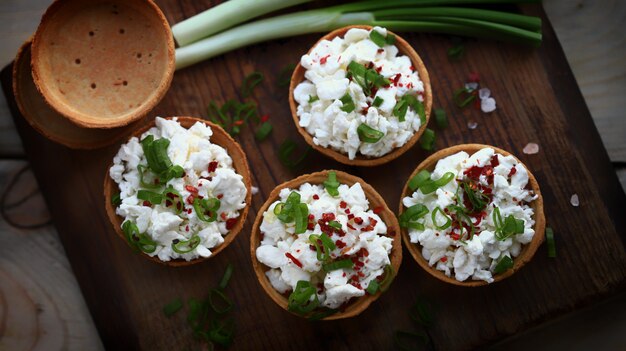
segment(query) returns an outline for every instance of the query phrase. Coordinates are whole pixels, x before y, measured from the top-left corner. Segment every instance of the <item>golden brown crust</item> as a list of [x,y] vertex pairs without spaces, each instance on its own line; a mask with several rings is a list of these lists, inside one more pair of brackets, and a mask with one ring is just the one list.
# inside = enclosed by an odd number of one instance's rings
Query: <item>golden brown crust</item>
[[[180,124],[185,128],[189,128],[197,122],[202,122],[209,126],[212,130],[211,142],[226,149],[233,162],[233,166],[236,172],[242,176],[247,192],[245,200],[246,206],[241,210],[237,222],[224,238],[224,242],[212,250],[212,256],[205,258],[200,258],[189,261],[178,259],[165,262],[156,257],[152,257],[142,252],[142,256],[152,261],[174,267],[186,266],[198,263],[214,257],[227,247],[236,237],[241,231],[245,223],[251,202],[251,180],[249,168],[246,156],[238,143],[223,129],[219,126],[208,121],[192,117],[177,117]],[[107,173],[112,164],[107,169],[104,181],[104,186],[105,208],[109,219],[117,235],[126,243],[126,239],[121,229],[121,225],[123,221],[121,217],[116,215],[114,206],[112,205],[111,200],[113,193],[119,191],[117,185]],[[154,121],[136,131],[132,136],[139,137],[145,132],[156,125]]]
[[[110,77],[115,74],[124,75],[125,82],[129,82],[129,87],[124,94],[131,96],[146,96],[140,101],[135,101],[134,105],[120,99],[120,95],[111,88],[98,89],[97,93],[100,98],[105,95],[106,99],[98,99],[112,104],[118,104],[116,110],[122,111],[120,106],[124,106],[123,111],[114,116],[104,117],[100,110],[102,104],[92,103],[92,108],[77,109],[65,99],[58,98],[56,90],[61,90],[57,83],[64,80],[66,91],[61,91],[62,96],[71,92],[84,91],[86,87],[84,79],[69,70],[52,67],[44,61],[50,58],[46,55],[57,39],[61,42],[67,34],[54,27],[59,23],[75,17],[76,8],[82,10],[89,8],[82,16],[93,16],[89,21],[85,18],[83,22],[90,22],[109,28],[100,28],[95,30],[118,31],[120,26],[118,19],[125,20],[128,26],[138,25],[136,19],[120,15],[114,20],[107,20],[112,17],[106,12],[91,10],[105,3],[111,6],[116,4],[108,1],[100,0],[87,2],[79,0],[56,0],[46,11],[33,38],[31,63],[33,79],[37,88],[50,108],[80,127],[109,129],[125,126],[143,117],[158,104],[170,86],[175,68],[175,47],[170,27],[163,13],[152,0],[134,0],[120,1],[119,4],[136,9],[150,21],[148,30],[152,33],[149,37],[141,34],[133,35],[135,46],[125,42],[117,43],[114,37],[109,42],[110,50],[94,52],[94,48],[88,40],[75,40],[63,48],[63,55],[73,55],[77,52],[81,52],[104,64],[91,65],[84,59],[81,65],[97,77]],[[164,45],[165,55],[156,54],[150,60],[151,67],[163,67],[154,73],[153,80],[159,82],[155,88],[141,85],[131,87],[135,76],[145,75],[146,69],[136,69],[132,64],[134,58],[131,54],[133,49],[152,42],[162,50]],[[71,100],[85,104],[93,100],[85,98]],[[114,64],[113,59],[129,57],[125,61]],[[74,33],[75,36],[88,33]]]
[[[293,120],[298,131],[304,138],[308,144],[321,153],[336,160],[337,161],[347,165],[360,166],[377,166],[388,162],[400,156],[412,147],[420,138],[427,126],[430,116],[433,96],[428,72],[423,62],[420,57],[411,46],[403,38],[388,30],[388,33],[394,34],[396,38],[395,44],[398,48],[400,53],[408,56],[419,75],[420,80],[424,83],[424,109],[426,116],[426,121],[414,135],[401,147],[394,149],[389,153],[377,158],[372,158],[361,155],[358,155],[352,160],[345,154],[331,148],[327,148],[317,145],[313,141],[313,137],[303,128],[299,124],[299,119],[297,115],[297,104],[295,101],[293,93],[296,86],[304,80],[305,69],[298,63],[291,78],[289,93],[289,102]],[[344,35],[349,29],[356,28],[360,28],[369,30],[373,27],[364,25],[354,25],[338,29],[322,37],[317,43],[313,45],[309,52],[323,40],[331,40],[335,37]]]
[[[262,287],[274,302],[284,309],[288,311],[288,302],[287,298],[274,289],[264,273],[270,268],[257,261],[256,250],[260,244],[260,226],[263,219],[263,214],[273,202],[279,198],[280,191],[285,188],[296,189],[303,183],[321,184],[327,179],[329,170],[326,170],[304,175],[281,184],[274,189],[258,212],[253,226],[250,241],[250,253],[254,270]],[[366,196],[370,203],[370,208],[382,207],[383,209],[379,214],[389,229],[395,232],[390,260],[396,274],[399,270],[402,259],[402,243],[398,235],[400,228],[395,214],[389,209],[384,200],[375,189],[360,178],[340,171],[335,171],[339,182],[350,186],[356,183],[360,183]],[[347,318],[358,315],[380,296],[380,291],[373,295],[365,295],[350,303],[346,309],[323,319],[324,320],[331,320]]]
[[[464,151],[471,155],[484,148],[493,148],[495,152],[507,156],[511,156],[515,157],[520,164],[526,168],[529,176],[529,183],[532,190],[539,197],[530,204],[535,213],[534,217],[535,221],[534,229],[535,233],[532,240],[529,244],[523,246],[519,255],[514,260],[514,266],[505,272],[500,274],[494,275],[494,282],[500,281],[512,275],[530,261],[538,248],[544,240],[545,232],[545,219],[543,205],[543,200],[537,180],[527,167],[518,159],[509,152],[493,146],[480,144],[462,144],[440,150],[421,162],[408,179],[412,179],[419,172],[424,169],[432,171],[439,160],[459,152]],[[472,287],[480,286],[490,284],[485,281],[475,281],[471,280],[462,282],[447,276],[444,273],[429,265],[427,260],[422,255],[421,250],[422,246],[418,244],[410,242],[408,231],[402,228],[402,238],[407,249],[422,268],[436,278],[448,283],[461,286]],[[403,189],[399,206],[399,214],[401,215],[405,208],[402,202],[403,197],[411,196],[413,192],[408,188],[408,180]]]

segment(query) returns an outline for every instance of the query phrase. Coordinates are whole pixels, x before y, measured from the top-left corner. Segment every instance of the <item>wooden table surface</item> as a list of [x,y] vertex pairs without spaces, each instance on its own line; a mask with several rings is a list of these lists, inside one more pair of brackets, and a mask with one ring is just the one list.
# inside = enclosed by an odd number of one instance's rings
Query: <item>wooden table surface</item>
[[[102,349],[101,344],[54,227],[48,226],[34,230],[17,230],[2,221],[0,225],[0,315],[0,350],[27,350]],[[621,92],[626,86],[626,37],[621,25],[626,19],[626,1],[589,2],[560,0],[545,0],[544,6],[559,37],[612,161],[626,163],[626,123],[622,115],[625,105]],[[626,326],[626,304],[618,298],[606,303],[530,332],[511,342],[497,346],[506,349],[512,346],[537,345],[546,348],[552,345],[569,345],[582,350],[587,345],[606,345],[609,350],[612,342],[625,342],[623,332],[620,339],[619,328]],[[32,34],[44,9],[51,0],[0,0],[0,39],[3,49],[0,53],[0,64],[5,65],[11,61],[19,45]],[[0,188],[4,189],[12,175],[26,165],[20,139],[15,132],[3,95],[0,100]],[[39,195],[35,194],[30,200],[11,210],[15,217],[21,221],[46,221],[47,210]],[[28,171],[22,182],[16,185],[13,193],[18,196],[36,190],[36,183]],[[593,317],[611,313],[612,318],[596,318],[595,329],[581,328],[581,324]],[[626,171],[618,171],[622,184],[626,185]],[[559,332],[567,338],[556,338]]]

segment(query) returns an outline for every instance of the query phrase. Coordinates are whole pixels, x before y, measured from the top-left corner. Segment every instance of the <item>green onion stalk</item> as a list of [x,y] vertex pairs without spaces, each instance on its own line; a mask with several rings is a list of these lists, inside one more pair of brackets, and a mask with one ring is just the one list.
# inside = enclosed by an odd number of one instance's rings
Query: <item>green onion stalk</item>
[[[495,4],[529,2],[538,2],[537,0],[523,1],[501,0],[440,0],[436,1],[422,0],[360,1],[326,8],[303,11],[255,21],[225,29],[261,14],[300,3],[306,0],[288,0],[281,4],[276,0],[251,1],[247,0],[232,0],[180,23],[173,27],[174,36],[181,47],[176,50],[176,68],[180,69],[233,50],[249,45],[276,39],[312,33],[328,32],[345,26],[358,24],[384,27],[394,31],[428,32],[454,35],[480,37],[538,46],[542,40],[540,18],[504,12],[474,8],[452,7],[442,7],[442,5]],[[237,14],[232,16],[217,11],[220,6],[235,2],[239,4],[256,4],[237,8]],[[236,11],[234,7],[228,11]]]

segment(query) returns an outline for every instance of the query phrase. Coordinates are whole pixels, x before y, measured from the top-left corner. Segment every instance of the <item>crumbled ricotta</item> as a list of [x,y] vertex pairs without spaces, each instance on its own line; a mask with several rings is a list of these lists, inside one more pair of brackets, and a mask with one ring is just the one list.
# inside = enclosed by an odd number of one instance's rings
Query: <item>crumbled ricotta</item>
[[[295,223],[282,223],[273,212],[276,205],[286,201],[293,189],[282,189],[279,200],[274,202],[263,215],[263,220],[260,226],[262,240],[256,251],[256,258],[270,269],[265,273],[273,287],[282,294],[294,290],[298,281],[305,280],[317,287],[317,294],[321,306],[335,309],[353,298],[363,296],[370,281],[382,276],[385,266],[390,264],[389,254],[392,248],[393,238],[386,236],[387,227],[381,218],[369,208],[369,202],[359,182],[351,186],[343,184],[338,187],[339,195],[335,197],[329,195],[323,186],[306,183],[294,190],[300,194],[302,203],[307,204],[309,211],[308,228],[304,234],[295,234]],[[355,262],[352,268],[343,268],[326,272],[317,257],[317,252],[309,240],[310,234],[326,233],[337,246],[330,254],[332,259],[343,258],[351,258]],[[341,230],[330,229],[328,225],[330,219],[341,224]],[[289,258],[288,254],[295,258],[296,262]]]
[[[394,45],[386,45],[380,49],[370,38],[368,30],[352,28],[342,37],[336,37],[332,40],[323,40],[314,47],[309,54],[302,56],[301,65],[306,69],[305,78],[294,90],[294,98],[298,104],[297,111],[300,126],[312,135],[315,144],[347,154],[350,159],[354,159],[358,153],[366,156],[379,157],[407,143],[421,125],[420,116],[410,106],[405,117],[405,121],[401,122],[392,112],[397,101],[404,95],[415,95],[419,101],[423,101],[424,87],[408,56],[398,55],[398,48]],[[347,67],[353,61],[377,69],[379,74],[390,80],[391,84],[372,92],[371,96],[366,96],[361,86],[347,77]],[[362,123],[385,134],[377,143],[361,142],[357,130]],[[341,99],[346,93],[350,95],[355,105],[354,111],[348,113],[342,110],[343,104]],[[375,27],[371,29],[387,37],[387,29]],[[378,107],[372,106],[373,101],[378,97],[384,102]]]
[[[213,222],[206,222],[199,219],[192,205],[183,200],[183,211],[178,215],[173,207],[165,203],[154,205],[145,202],[137,198],[137,192],[142,189],[139,176],[138,165],[148,165],[139,138],[134,137],[121,146],[109,171],[110,177],[119,185],[121,202],[115,212],[126,221],[134,221],[141,233],[145,233],[158,244],[156,250],[148,255],[157,257],[164,262],[173,259],[184,259],[188,261],[196,258],[212,256],[211,249],[221,244],[229,230],[227,220],[239,217],[239,213],[246,205],[245,200],[247,192],[242,176],[236,173],[231,158],[223,147],[212,143],[210,139],[213,133],[210,127],[203,123],[198,122],[188,129],[181,126],[176,119],[165,119],[157,117],[155,126],[142,135],[141,139],[152,134],[155,139],[166,138],[170,140],[167,153],[173,164],[184,168],[184,177],[171,179],[163,187],[172,186],[186,201],[191,195],[206,198],[218,197],[220,201],[217,220]],[[190,239],[193,234],[197,234],[201,240],[199,245],[189,253],[179,254],[172,249],[172,241],[177,240],[181,241]],[[209,172],[211,162],[215,169]]]
[[[519,255],[522,245],[528,244],[534,236],[534,210],[527,204],[538,198],[527,187],[529,179],[527,169],[513,157],[498,154],[491,148],[484,148],[470,156],[465,151],[440,159],[431,175],[431,179],[436,180],[448,172],[452,172],[456,178],[432,193],[424,195],[419,188],[412,195],[403,199],[403,206],[409,207],[418,204],[426,206],[429,212],[422,219],[424,230],[409,229],[410,242],[421,245],[423,257],[428,261],[430,265],[459,281],[464,281],[468,279],[492,282],[495,266],[503,256],[515,257]],[[473,238],[467,229],[454,224],[443,230],[436,228],[432,220],[432,212],[437,207],[443,210],[450,205],[458,205],[467,207],[468,202],[460,182],[472,178],[484,194],[492,193],[485,209],[477,213],[470,213],[469,216],[475,225]],[[497,239],[495,234],[494,211],[495,206],[499,209],[502,219],[510,215],[524,221],[523,233],[516,234],[502,241]],[[446,220],[439,211],[435,218],[440,227]],[[447,215],[451,220],[454,212],[445,210]]]

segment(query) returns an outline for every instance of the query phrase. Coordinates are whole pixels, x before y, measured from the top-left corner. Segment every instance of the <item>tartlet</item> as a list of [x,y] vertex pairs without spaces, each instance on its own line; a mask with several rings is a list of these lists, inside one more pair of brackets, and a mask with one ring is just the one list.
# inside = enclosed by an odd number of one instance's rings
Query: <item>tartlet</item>
[[[124,219],[115,211],[124,204],[113,205],[114,196],[121,194],[117,182],[122,178],[126,187],[135,183],[137,187],[126,191],[128,195],[124,194],[121,199],[129,198],[128,204],[138,203],[132,207],[124,208],[138,210],[141,205],[148,207],[150,219],[148,225],[152,233],[137,233],[140,238],[146,235],[153,241],[157,240],[153,234],[159,229],[159,235],[170,240],[168,246],[156,242],[158,251],[140,250],[142,256],[156,262],[172,266],[183,266],[197,263],[215,256],[229,245],[237,236],[245,223],[251,200],[251,187],[250,174],[246,157],[240,146],[220,127],[208,121],[190,117],[158,119],[136,131],[128,143],[121,146],[129,150],[127,159],[138,158],[137,164],[142,166],[131,166],[129,162],[120,161],[120,151],[107,171],[104,182],[104,192],[106,212],[115,230],[116,234],[132,247],[141,248],[135,243],[131,243],[122,227]],[[177,126],[168,123],[176,119],[180,125],[191,133],[202,135],[210,128],[211,136],[200,140],[204,146],[193,152],[177,149],[175,143],[185,141],[184,136],[175,134],[166,148],[168,157],[171,161],[171,169],[183,164],[166,184],[162,183],[150,167],[150,163],[143,165],[142,161],[145,157],[142,150],[139,156],[132,156],[144,147],[139,143],[140,137],[160,123],[163,129]],[[139,196],[140,189],[160,194],[157,205]],[[192,242],[195,247],[190,251],[192,255],[185,256],[173,248],[183,245],[183,250],[189,249],[193,244],[185,244],[183,238],[190,240],[195,237]],[[155,222],[154,213],[165,216]],[[162,218],[171,219],[170,223],[163,222]],[[207,256],[205,249],[211,249]],[[160,252],[167,247],[168,251]],[[232,206],[226,210],[224,206]],[[196,240],[203,244],[195,244]],[[163,227],[157,229],[157,224]],[[112,177],[118,178],[115,182]]]
[[[296,100],[294,93],[300,84],[305,82],[305,74],[307,70],[303,67],[302,62],[299,62],[295,69],[291,78],[289,98],[290,106],[293,120],[299,133],[303,136],[307,143],[315,149],[325,155],[347,165],[366,166],[377,166],[388,162],[400,156],[413,146],[417,141],[425,130],[429,120],[432,106],[432,92],[428,72],[422,60],[412,47],[401,37],[387,30],[387,38],[391,37],[395,38],[395,42],[386,45],[378,50],[378,54],[382,52],[386,55],[390,45],[397,47],[398,55],[405,55],[410,59],[412,75],[416,73],[422,86],[422,90],[418,93],[405,94],[413,96],[421,95],[423,112],[421,114],[419,129],[415,130],[411,129],[412,135],[399,147],[395,146],[395,141],[391,144],[392,148],[385,153],[374,157],[365,156],[358,152],[350,157],[347,153],[337,150],[330,145],[326,147],[316,144],[313,137],[317,138],[300,125],[300,117],[298,114],[298,106],[303,107]],[[343,38],[351,29],[358,30],[374,31],[373,26],[355,25],[338,29],[322,37],[309,51],[307,55],[311,54],[318,45],[326,40],[331,41],[335,38]],[[361,91],[366,96],[367,106],[362,111],[359,106],[356,113],[364,114],[366,121],[374,117],[369,117],[371,110],[376,109],[377,113],[381,103],[384,105],[388,103],[379,101],[377,107],[374,98],[378,89],[376,85],[373,89],[365,89],[369,92],[367,94],[362,88]],[[393,89],[408,89],[408,87],[402,87],[402,83],[398,84],[397,79],[406,79],[398,74],[388,79]],[[373,133],[380,132],[368,125],[371,122],[364,122],[359,125],[360,128],[364,123],[366,128],[360,133]],[[377,67],[370,62],[371,68],[376,70],[381,74],[381,78],[385,73],[385,68],[381,66]],[[319,58],[321,68],[323,59],[325,66],[330,58]],[[415,112],[413,107],[415,102],[413,99],[413,103],[408,102],[411,106],[408,111]],[[348,72],[348,65],[344,68],[341,63],[339,69],[346,69]],[[401,120],[398,116],[397,124],[404,120],[404,114]],[[349,109],[345,111],[349,115],[356,112],[347,112],[348,111],[356,111]],[[378,144],[385,138],[378,136]],[[354,88],[348,87],[348,94],[352,95],[350,90]],[[394,95],[398,102],[401,100],[399,96]],[[402,129],[401,126],[396,130],[401,131],[410,129]],[[380,87],[387,89],[390,85]],[[350,102],[354,102],[353,98],[349,98]],[[309,103],[313,103],[313,99],[309,99]],[[341,100],[333,98],[334,102]],[[342,99],[343,106],[347,106]],[[391,117],[389,120],[395,119],[397,117]],[[342,59],[340,54],[337,60]],[[376,28],[384,31],[384,29],[376,27]],[[381,99],[381,101],[385,101],[388,99]],[[360,134],[359,139],[364,135]],[[347,140],[344,144],[348,145]],[[388,102],[390,104],[396,101]],[[385,113],[392,113],[388,111]]]
[[[401,239],[397,235],[399,227],[396,217],[386,205],[383,198],[369,185],[359,178],[340,171],[322,171],[301,176],[277,186],[270,194],[267,200],[259,210],[252,230],[250,252],[254,269],[261,286],[274,302],[284,309],[298,315],[316,319],[331,320],[352,317],[361,313],[382,294],[379,288],[372,294],[366,292],[368,287],[380,284],[384,289],[388,287],[400,267],[402,256]],[[305,313],[289,310],[289,291],[293,292],[293,286],[282,293],[275,288],[269,277],[274,270],[260,261],[288,260],[282,268],[294,273],[308,275],[309,284],[323,276],[324,283],[315,287],[315,300],[324,300],[314,311]],[[296,192],[302,196],[300,205],[308,203],[307,208],[311,213],[306,219],[306,229],[300,234],[294,234],[298,229],[290,224],[283,224],[279,217],[289,201],[281,205],[276,203],[289,192],[289,199]],[[270,216],[277,226],[284,225],[284,238],[278,245],[282,246],[289,241],[292,245],[284,254],[268,255],[279,249],[267,240],[272,234],[261,229]],[[331,196],[324,184],[333,172],[336,176],[337,195]],[[329,301],[332,288],[352,291],[352,297],[334,295],[338,299],[346,299]],[[333,285],[329,288],[325,283],[331,283],[331,274],[336,276],[331,284],[343,279],[342,285]],[[360,197],[343,200],[344,194],[364,194]],[[328,302],[342,305],[336,308],[322,308]],[[303,251],[295,246],[304,243]],[[322,203],[320,208],[314,206],[316,201]],[[388,251],[379,251],[388,244]],[[264,253],[260,253],[259,247],[265,248]],[[373,251],[369,253],[366,247],[370,247]],[[381,252],[386,252],[381,261]],[[368,280],[367,286],[360,286]],[[350,267],[341,265],[346,262]],[[328,245],[328,239],[334,243]],[[380,219],[373,221],[373,216]],[[367,271],[371,267],[376,270]]]
[[[538,247],[544,240],[545,221],[542,196],[536,179],[524,164],[508,152],[493,146],[477,144],[464,144],[455,146],[438,151],[422,162],[413,172],[403,190],[399,206],[399,217],[402,224],[407,202],[412,204],[416,196],[425,198],[435,193],[435,203],[427,203],[435,206],[413,223],[414,237],[418,238],[430,230],[436,237],[433,248],[425,250],[421,244],[412,242],[406,224],[402,225],[402,238],[407,249],[420,266],[434,277],[445,282],[461,286],[476,287],[503,280],[512,275],[531,260]],[[473,243],[474,238],[494,250],[485,257],[474,256],[476,266],[473,273],[460,282],[449,270],[450,276],[444,273],[445,266],[456,265],[458,251],[467,249],[471,251],[468,245]],[[439,161],[446,159],[441,169],[455,165],[457,159],[462,161],[458,171],[443,185],[434,185],[436,190],[428,189],[424,195],[419,174],[424,170],[432,172]],[[514,198],[508,199],[509,194],[501,192],[505,183],[514,189],[513,183],[521,182],[524,176],[519,174],[514,182],[515,173],[527,173],[527,184],[522,188],[516,189],[530,201]],[[493,156],[488,160],[476,161],[477,165],[466,166],[462,152],[471,156],[481,152],[485,155],[490,155],[490,148],[496,153],[505,157]],[[511,267],[500,273],[494,273],[494,268],[505,256],[513,260]],[[508,216],[500,214],[500,209],[495,205],[494,198],[497,198],[501,206],[508,205],[509,209],[501,210],[513,212]],[[442,181],[447,175],[428,174],[428,181]],[[464,251],[465,255],[461,254],[458,262],[460,266],[468,262],[470,255]],[[442,270],[432,266],[423,254],[437,259],[432,265],[441,265]],[[453,207],[445,206],[441,210],[441,203],[450,200]],[[438,255],[444,254],[440,259],[430,252],[439,249]],[[456,248],[451,253],[452,244],[443,248],[447,243],[454,243]],[[511,221],[510,227],[504,228],[503,222]],[[531,237],[529,242],[519,244],[518,236],[520,241],[526,241]],[[409,183],[414,188],[420,184],[415,191],[411,190]],[[528,215],[534,224],[527,223]],[[474,206],[485,206],[476,211]],[[499,257],[488,256],[499,252]],[[458,190],[453,194],[452,190],[456,185]],[[500,169],[500,162],[507,162]],[[502,247],[498,246],[500,242],[506,242]],[[452,223],[446,227],[448,218]],[[433,188],[431,183],[424,188]],[[459,210],[468,216],[459,215]],[[432,222],[432,217],[436,217],[436,222]],[[502,175],[506,168],[508,174]],[[529,208],[534,213],[529,215]],[[478,162],[484,163],[480,168]],[[499,183],[497,191],[495,183]],[[481,254],[484,247],[480,246]],[[479,159],[482,155],[472,160]]]
[[57,0],[47,9],[33,38],[31,60],[34,82],[47,103],[57,112],[79,126],[86,128],[112,128],[124,126],[145,116],[165,96],[173,77],[175,60],[174,43],[170,27],[163,13],[152,0],[103,1]]

